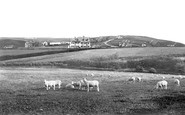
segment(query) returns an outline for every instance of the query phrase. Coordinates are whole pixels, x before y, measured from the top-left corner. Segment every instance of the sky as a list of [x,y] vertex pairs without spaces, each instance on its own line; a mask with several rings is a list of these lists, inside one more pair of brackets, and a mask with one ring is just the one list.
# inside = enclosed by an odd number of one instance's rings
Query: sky
[[185,0],[0,0],[0,37],[51,37],[56,38],[60,37],[64,38],[84,36],[91,37],[113,35],[134,35],[147,36],[162,39],[185,43]]

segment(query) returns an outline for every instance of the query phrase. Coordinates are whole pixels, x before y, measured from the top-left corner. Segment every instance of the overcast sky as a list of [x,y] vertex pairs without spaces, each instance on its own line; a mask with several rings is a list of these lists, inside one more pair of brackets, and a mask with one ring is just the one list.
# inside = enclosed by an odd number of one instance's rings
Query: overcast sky
[[185,0],[0,0],[0,37],[66,37],[64,38],[71,37],[86,36],[91,37],[95,36],[118,35],[139,35],[152,37],[160,39],[164,39],[169,40],[185,43]]

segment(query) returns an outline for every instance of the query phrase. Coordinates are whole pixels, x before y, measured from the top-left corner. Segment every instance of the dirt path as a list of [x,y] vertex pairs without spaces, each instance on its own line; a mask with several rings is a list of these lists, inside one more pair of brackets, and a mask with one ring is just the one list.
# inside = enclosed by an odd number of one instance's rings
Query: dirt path
[[113,45],[111,45],[107,43],[111,41],[115,39],[111,39],[106,41],[105,40],[104,44],[111,47],[118,47]]

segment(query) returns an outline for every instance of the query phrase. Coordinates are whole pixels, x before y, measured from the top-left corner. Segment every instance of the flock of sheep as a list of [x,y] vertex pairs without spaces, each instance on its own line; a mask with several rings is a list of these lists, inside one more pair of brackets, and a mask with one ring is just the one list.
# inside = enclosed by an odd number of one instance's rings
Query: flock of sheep
[[[165,79],[164,75],[162,78],[163,80],[157,82],[157,83],[154,87],[154,88],[159,89],[167,89],[168,83]],[[141,81],[141,77],[132,77],[127,81],[133,81],[135,84],[136,81],[140,82]],[[180,80],[176,78],[176,79],[173,80],[176,85],[176,86],[180,86]],[[180,76],[180,79],[182,79],[182,76]],[[173,78],[174,78],[174,77],[173,76]]]
[[[80,90],[85,90],[83,89],[87,88],[88,93],[91,89],[96,88],[96,89],[99,93],[99,81],[95,80],[90,80],[92,81],[85,79],[87,78],[83,78],[82,80],[76,82],[72,81],[72,82],[67,84],[65,87],[68,88],[75,89],[73,88],[78,88]],[[50,81],[44,80],[45,85],[47,90],[51,88],[49,87],[53,87],[54,91],[55,90],[55,86],[58,85],[58,88],[60,88],[62,83],[61,80],[48,80]]]
[[[76,88],[80,90],[85,90],[86,88],[88,93],[91,89],[96,88],[96,89],[99,93],[100,88],[99,90],[99,81],[95,80],[90,80],[92,81],[85,79],[87,78],[83,78],[82,80],[74,82],[73,80],[72,82],[67,84],[65,87],[67,88],[76,89]],[[61,88],[62,83],[61,80],[48,80],[50,81],[44,80],[45,86],[46,86],[46,90],[49,90],[51,86],[52,88],[53,86],[54,91],[57,84],[59,89],[60,88]],[[167,89],[168,83],[165,79],[165,77],[162,77],[163,80],[157,82],[157,83],[154,87],[154,88],[159,89]],[[132,81],[133,83],[137,82],[141,82],[142,81],[141,77],[132,77],[128,79],[128,81]],[[176,78],[172,77],[174,78],[174,83],[177,85],[175,86],[180,86],[180,80]],[[91,76],[94,76],[94,74],[91,74]],[[181,75],[180,78],[181,79],[182,79]]]

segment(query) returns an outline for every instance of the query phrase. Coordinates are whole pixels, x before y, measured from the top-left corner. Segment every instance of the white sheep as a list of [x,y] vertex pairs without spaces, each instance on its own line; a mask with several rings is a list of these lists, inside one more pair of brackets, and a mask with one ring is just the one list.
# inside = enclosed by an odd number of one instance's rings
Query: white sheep
[[160,88],[163,89],[167,89],[168,82],[166,80],[162,80],[162,81],[157,82],[156,87],[155,85],[156,89]]
[[180,86],[180,80],[179,79],[175,79],[174,82],[177,86]]
[[139,82],[141,82],[141,77],[136,77],[136,80]]
[[94,75],[95,74],[91,73],[91,76],[94,77]]
[[[92,87],[94,88],[95,87],[96,87],[98,92],[99,92],[99,82],[96,80],[89,81],[85,78],[83,78],[83,80],[87,87],[87,92],[89,92],[91,86]],[[91,88],[91,89],[92,89],[93,88]]]
[[70,83],[68,83],[65,87],[67,88],[74,89],[74,85]]
[[58,85],[60,89],[62,83],[61,80],[49,80],[51,81],[44,80],[45,85],[47,90],[51,88],[49,87],[53,87],[54,91],[55,90],[55,86]]
[[81,81],[74,82],[73,80],[71,84],[75,87],[78,87],[78,89],[83,89],[83,88],[85,84],[83,80],[79,80]]
[[137,77],[132,77],[127,80],[129,81],[133,81],[135,84],[136,78]]

